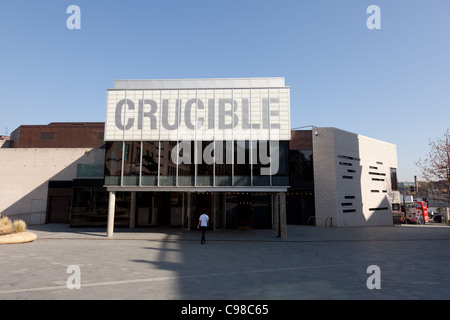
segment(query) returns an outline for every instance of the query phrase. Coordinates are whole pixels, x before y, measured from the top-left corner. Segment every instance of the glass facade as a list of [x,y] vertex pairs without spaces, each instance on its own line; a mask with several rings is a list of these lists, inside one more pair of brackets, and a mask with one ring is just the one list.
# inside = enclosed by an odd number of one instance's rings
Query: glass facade
[[[118,141],[105,143],[104,182],[105,187],[143,187],[136,190],[136,201],[132,212],[132,193],[124,189],[116,192],[115,227],[129,227],[133,219],[135,227],[174,227],[195,230],[200,216],[205,211],[210,217],[211,229],[233,229],[272,228],[274,223],[273,196],[272,192],[260,192],[256,189],[250,192],[237,191],[241,188],[255,187],[288,186],[286,210],[288,224],[314,224],[314,204],[312,150],[289,150],[289,142],[272,143],[268,141],[193,141],[179,143],[175,141]],[[97,176],[98,169],[80,165],[78,171],[82,185],[74,185],[73,192],[70,225],[75,227],[86,226],[105,226],[107,222],[108,198],[108,190],[100,185],[86,185],[86,177]],[[160,192],[158,186],[184,187],[183,191]],[[278,155],[274,172],[270,175],[271,164],[270,153]],[[230,187],[230,192],[214,192],[214,187]],[[199,192],[194,187],[211,187],[209,192]]]
[[[186,229],[196,229],[199,216],[205,211],[210,217],[210,227],[215,229],[224,228],[272,228],[272,193],[266,192],[214,192],[214,187],[230,187],[230,191],[239,191],[232,188],[285,186],[289,186],[289,141],[261,141],[229,141],[122,141],[108,142],[106,146],[105,183],[106,187],[143,187],[142,191],[136,191],[135,216],[136,227],[182,227]],[[191,192],[159,192],[158,187],[193,187]],[[211,187],[211,192],[197,192],[194,187]],[[125,203],[122,197],[124,192],[118,192],[120,203]],[[101,220],[105,223],[106,219],[105,214]],[[78,211],[83,211],[82,204]],[[145,187],[156,187],[151,189]],[[81,195],[76,197],[82,199]]]
[[[108,210],[108,192],[102,187],[80,187],[74,186],[73,191],[70,219],[70,226],[73,227],[100,226],[104,226],[106,225]],[[116,206],[115,225],[119,227],[125,227],[129,226],[130,193],[124,192],[118,192],[116,195]]]
[[182,186],[213,187],[234,186],[238,187],[253,186],[289,186],[289,142],[249,141],[191,141],[187,142],[167,141],[118,141],[106,143],[105,176],[105,186]]
[[291,149],[289,152],[289,172],[290,188],[287,194],[287,224],[304,225],[315,225],[315,213],[314,190],[313,152],[311,149]]

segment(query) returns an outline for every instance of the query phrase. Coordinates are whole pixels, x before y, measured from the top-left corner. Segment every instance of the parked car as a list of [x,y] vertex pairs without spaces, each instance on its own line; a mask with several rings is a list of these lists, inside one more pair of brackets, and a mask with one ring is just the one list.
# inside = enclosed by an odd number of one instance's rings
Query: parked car
[[441,223],[442,221],[442,216],[439,214],[435,215],[434,214],[433,221],[436,222]]

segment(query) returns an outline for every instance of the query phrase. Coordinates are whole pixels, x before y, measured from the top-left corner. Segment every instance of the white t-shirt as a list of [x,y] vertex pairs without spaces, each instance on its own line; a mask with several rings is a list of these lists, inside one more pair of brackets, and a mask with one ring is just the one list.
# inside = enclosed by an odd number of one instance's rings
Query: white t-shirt
[[199,219],[201,221],[200,226],[205,227],[207,226],[207,222],[209,219],[208,215],[206,214],[202,214]]

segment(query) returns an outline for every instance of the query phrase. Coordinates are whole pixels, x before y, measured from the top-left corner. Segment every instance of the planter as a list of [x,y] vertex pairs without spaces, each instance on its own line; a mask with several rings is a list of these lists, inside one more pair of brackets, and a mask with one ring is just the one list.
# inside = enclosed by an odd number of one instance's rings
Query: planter
[[13,233],[5,235],[0,235],[0,244],[12,244],[25,243],[34,241],[37,237],[37,235],[31,232],[25,231],[26,232]]

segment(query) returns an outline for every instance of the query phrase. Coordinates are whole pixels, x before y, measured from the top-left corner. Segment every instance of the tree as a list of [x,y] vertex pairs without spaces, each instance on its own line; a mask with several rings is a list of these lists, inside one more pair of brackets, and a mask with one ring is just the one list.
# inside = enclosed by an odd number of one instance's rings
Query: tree
[[425,181],[431,183],[436,191],[446,197],[448,202],[450,199],[450,132],[448,128],[443,138],[438,138],[434,141],[429,141],[430,150],[425,159],[423,160],[420,159],[415,163],[421,170],[422,175]]

